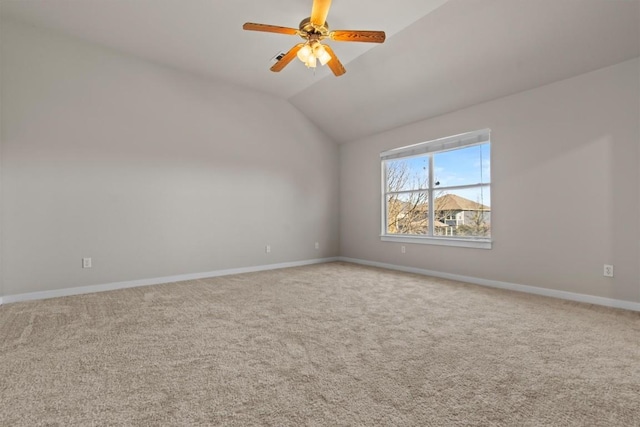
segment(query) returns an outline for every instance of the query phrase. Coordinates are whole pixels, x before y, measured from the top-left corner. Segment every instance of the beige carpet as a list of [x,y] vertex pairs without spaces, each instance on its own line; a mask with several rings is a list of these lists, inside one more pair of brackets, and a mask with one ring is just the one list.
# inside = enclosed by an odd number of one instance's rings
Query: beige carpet
[[591,306],[342,263],[320,265],[0,306],[0,426],[74,425],[111,425],[422,426],[543,426],[640,426],[640,313]]

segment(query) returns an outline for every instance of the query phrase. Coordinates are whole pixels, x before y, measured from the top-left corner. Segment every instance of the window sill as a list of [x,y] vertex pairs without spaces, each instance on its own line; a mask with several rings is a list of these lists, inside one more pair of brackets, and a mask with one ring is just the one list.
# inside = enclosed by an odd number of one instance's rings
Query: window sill
[[391,242],[417,244],[437,245],[444,246],[459,247],[483,249],[492,249],[492,241],[487,239],[458,239],[443,237],[411,236],[413,235],[381,235],[381,240]]

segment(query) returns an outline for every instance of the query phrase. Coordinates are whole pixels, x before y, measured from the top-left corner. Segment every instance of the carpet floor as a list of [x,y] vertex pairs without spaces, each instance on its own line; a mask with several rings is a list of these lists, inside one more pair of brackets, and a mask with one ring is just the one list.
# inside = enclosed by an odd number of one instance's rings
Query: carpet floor
[[599,307],[344,263],[326,264],[230,276],[0,306],[0,426],[175,425],[298,426],[640,426],[640,313]]

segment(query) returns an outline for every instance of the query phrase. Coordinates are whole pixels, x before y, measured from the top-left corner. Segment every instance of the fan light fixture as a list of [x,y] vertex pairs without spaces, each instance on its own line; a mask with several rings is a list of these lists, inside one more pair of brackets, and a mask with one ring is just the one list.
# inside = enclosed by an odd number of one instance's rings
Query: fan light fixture
[[244,30],[265,32],[299,36],[305,41],[294,46],[285,54],[278,56],[278,60],[270,69],[274,72],[279,72],[291,62],[296,56],[309,68],[316,68],[318,60],[323,65],[328,65],[335,76],[342,76],[346,71],[344,67],[331,47],[320,43],[323,39],[329,39],[340,42],[357,42],[384,43],[386,36],[383,31],[345,30],[330,30],[326,19],[332,0],[313,0],[311,16],[301,21],[298,29],[265,24],[247,22],[243,26]]
[[297,53],[297,57],[309,68],[315,68],[317,64],[317,61],[320,61],[321,65],[326,65],[332,58],[323,45],[317,41],[313,40],[315,41],[310,41],[304,44]]

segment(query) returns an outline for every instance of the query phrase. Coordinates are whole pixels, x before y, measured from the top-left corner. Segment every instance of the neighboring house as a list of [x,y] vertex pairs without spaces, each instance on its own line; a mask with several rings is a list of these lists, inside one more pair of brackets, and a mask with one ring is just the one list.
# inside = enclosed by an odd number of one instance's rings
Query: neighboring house
[[460,235],[487,236],[490,230],[491,214],[491,209],[490,207],[454,194],[446,194],[435,199],[435,214],[436,220],[446,224],[446,228],[442,229],[444,235]]
[[[484,237],[490,234],[491,207],[481,204],[454,194],[445,194],[435,199],[435,217],[434,226],[436,235],[452,235]],[[415,200],[411,202],[403,202],[394,198],[388,202],[389,225],[388,232],[394,234],[426,234],[429,226],[428,215],[428,204],[420,200]]]

